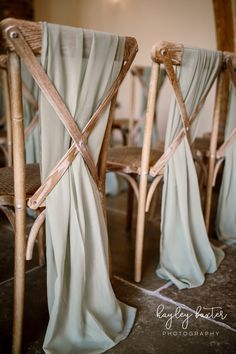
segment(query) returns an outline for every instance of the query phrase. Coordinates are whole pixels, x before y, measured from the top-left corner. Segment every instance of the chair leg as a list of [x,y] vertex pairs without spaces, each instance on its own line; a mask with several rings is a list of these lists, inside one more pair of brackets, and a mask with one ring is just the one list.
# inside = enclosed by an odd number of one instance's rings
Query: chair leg
[[23,111],[21,85],[20,60],[15,52],[11,52],[8,57],[8,68],[11,97],[11,114],[12,120],[13,140],[14,154],[13,152],[14,161],[13,165],[14,171],[14,185],[15,223],[15,244],[14,287],[14,297],[13,320],[13,337],[12,350],[13,354],[19,354],[21,351],[22,333],[23,325],[24,299],[25,277],[25,264],[26,222],[26,203],[25,180],[24,138]]
[[140,185],[138,203],[137,225],[136,230],[136,235],[135,256],[135,269],[134,280],[137,282],[141,282],[142,270],[143,246],[144,237],[145,217],[146,198],[147,192],[147,177],[146,175],[142,175],[140,181]]
[[111,282],[112,284],[113,282],[113,274],[112,261],[112,257],[111,252],[110,245],[108,245],[109,249],[108,247],[108,254],[109,270],[109,278]]
[[216,157],[217,144],[219,129],[219,125],[222,118],[222,114],[224,115],[222,108],[222,98],[227,90],[226,89],[228,86],[228,78],[225,72],[221,71],[218,79],[216,93],[216,100],[215,104],[213,121],[211,137],[210,146],[208,166],[208,176],[206,192],[205,209],[205,219],[206,229],[209,233],[210,225],[211,208],[212,200],[212,193],[214,174],[215,165]]
[[12,353],[17,354],[21,353],[22,332],[23,328],[23,323],[24,301],[25,279],[25,227],[26,223],[25,212],[24,208],[16,210],[16,221],[15,244],[15,255],[14,278],[14,298],[13,321],[13,334]]
[[15,214],[12,208],[12,207],[0,205],[0,210],[4,213],[11,225],[14,232],[15,234]]
[[210,156],[208,171],[208,177],[206,193],[205,208],[205,221],[207,233],[209,232],[210,226],[211,207],[212,201],[212,184],[214,172],[215,158],[213,155],[211,158]]
[[38,251],[39,265],[41,266],[45,265],[46,261],[45,256],[45,233],[44,224],[40,227],[38,235]]
[[132,226],[133,207],[134,192],[132,187],[129,183],[128,185],[127,200],[127,205],[126,222],[126,231],[129,232],[131,230]]
[[157,191],[155,191],[152,197],[151,203],[150,206],[148,213],[148,220],[152,222],[154,221],[157,216],[158,207],[159,199],[159,195],[155,192]]

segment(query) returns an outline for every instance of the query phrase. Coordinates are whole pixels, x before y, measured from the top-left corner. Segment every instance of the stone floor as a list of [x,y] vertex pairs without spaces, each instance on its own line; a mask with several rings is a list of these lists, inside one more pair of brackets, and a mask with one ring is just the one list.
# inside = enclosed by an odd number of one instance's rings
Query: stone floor
[[[161,280],[155,274],[155,270],[159,257],[159,217],[150,216],[146,223],[143,275],[142,283],[136,285],[133,281],[134,227],[128,234],[125,230],[125,193],[117,197],[108,197],[108,225],[112,256],[114,280],[113,284],[116,295],[121,301],[137,308],[137,314],[135,324],[128,338],[106,353],[113,354],[149,354],[162,353],[166,354],[191,353],[218,353],[222,354],[236,353],[236,298],[235,294],[236,284],[236,247],[225,247],[226,257],[216,273],[207,276],[204,285],[198,288],[179,291],[172,283]],[[23,347],[23,353],[38,354],[43,352],[41,348],[48,320],[46,293],[46,268],[37,266],[37,255],[34,261],[27,263],[26,280],[26,292]],[[0,290],[1,313],[0,318],[0,354],[10,353],[11,339],[12,291],[13,279],[13,235],[9,226],[4,217],[0,216],[1,255]],[[197,310],[206,315],[214,311],[214,315],[222,311],[220,317],[206,319],[197,315]],[[179,314],[180,318],[173,318],[172,323],[162,316],[157,316],[157,311],[162,314]]]

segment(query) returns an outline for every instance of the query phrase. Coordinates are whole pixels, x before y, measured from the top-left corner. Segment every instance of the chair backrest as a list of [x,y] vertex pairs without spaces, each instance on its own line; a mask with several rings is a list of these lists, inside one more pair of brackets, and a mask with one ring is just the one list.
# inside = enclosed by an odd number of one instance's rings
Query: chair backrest
[[[101,116],[108,108],[113,111],[116,97],[118,89],[128,70],[137,52],[137,43],[135,39],[131,37],[126,37],[125,41],[123,62],[119,74],[115,79],[112,85],[106,89],[106,94],[85,126],[80,130],[71,115],[71,114],[57,91],[40,64],[37,56],[41,54],[42,36],[42,31],[41,24],[27,21],[11,19],[6,19],[1,22],[1,27],[5,48],[9,50],[8,59],[8,68],[11,92],[12,118],[14,137],[14,168],[15,180],[19,182],[15,184],[15,198],[16,204],[25,206],[25,175],[24,170],[25,160],[24,153],[22,95],[20,64],[20,58],[28,70],[66,128],[70,135],[73,142],[70,148],[45,180],[40,188],[28,202],[28,206],[33,209],[45,206],[45,199],[55,186],[79,153],[81,154],[100,193],[104,208],[105,176],[106,154],[111,126],[111,119],[109,117],[100,152],[97,164],[93,162],[87,145],[87,141],[91,132],[96,126],[98,121]],[[91,49],[93,37],[93,31],[84,31],[83,57],[88,58]]]
[[[166,158],[170,158],[174,153],[177,148],[185,136],[188,140],[190,145],[192,144],[195,137],[195,133],[190,135],[190,130],[191,126],[195,121],[198,115],[204,104],[208,94],[211,88],[213,83],[217,77],[218,73],[223,72],[219,70],[223,67],[222,65],[218,71],[215,75],[214,79],[211,83],[193,111],[190,115],[187,111],[185,100],[182,95],[181,90],[175,68],[181,67],[184,48],[185,47],[181,44],[166,42],[162,42],[159,44],[154,46],[152,50],[152,58],[153,62],[157,65],[164,64],[165,69],[170,83],[173,90],[173,95],[179,110],[182,123],[182,128],[174,139],[169,147],[167,147],[162,159],[152,168],[151,174],[155,175],[163,166],[163,162],[165,165]],[[195,50],[197,55],[197,48],[189,48],[190,51],[193,50],[192,56],[194,59],[194,52]]]
[[[213,82],[212,80],[206,91],[194,109],[189,116],[181,90],[179,82],[179,78],[180,74],[176,72],[178,68],[181,70],[182,60],[184,50],[184,46],[178,43],[162,42],[153,46],[151,54],[153,65],[151,79],[153,83],[150,87],[150,100],[149,107],[147,110],[145,131],[143,147],[143,164],[142,171],[147,171],[149,162],[149,152],[151,145],[151,134],[153,127],[153,120],[155,112],[156,83],[158,79],[158,75],[160,64],[164,65],[168,79],[172,89],[173,94],[172,103],[177,105],[182,123],[182,129],[179,125],[178,133],[171,142],[165,143],[165,150],[161,158],[156,163],[151,166],[149,173],[154,177],[158,176],[171,159],[177,149],[185,137],[186,137],[190,146],[193,144],[196,133],[190,133],[191,125],[195,122],[199,112],[202,108],[215,79],[218,78],[215,108],[214,117],[216,117],[218,111],[217,104],[221,98],[222,82],[222,78],[224,74],[224,64],[220,65],[219,77],[216,72]],[[199,48],[187,48],[190,52],[189,56],[191,56],[194,62],[194,52],[198,53]],[[150,200],[156,188],[152,188],[152,193],[148,199]]]

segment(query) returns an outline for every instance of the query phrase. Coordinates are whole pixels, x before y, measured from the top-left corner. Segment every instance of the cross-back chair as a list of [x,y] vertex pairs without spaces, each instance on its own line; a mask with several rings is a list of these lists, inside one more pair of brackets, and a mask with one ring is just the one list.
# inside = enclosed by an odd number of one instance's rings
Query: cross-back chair
[[[10,95],[13,137],[13,169],[10,173],[12,183],[14,178],[14,185],[8,181],[6,191],[1,194],[0,198],[5,200],[5,205],[15,206],[15,254],[14,299],[13,340],[13,353],[19,353],[22,339],[22,324],[24,305],[24,283],[25,249],[26,241],[25,237],[26,215],[26,207],[40,211],[39,215],[32,226],[27,245],[26,258],[30,259],[37,234],[45,219],[45,200],[72,163],[78,154],[82,156],[90,174],[99,191],[105,215],[105,201],[104,197],[105,189],[104,183],[105,179],[106,153],[112,123],[111,119],[118,89],[128,70],[137,52],[137,43],[135,39],[126,36],[123,61],[120,71],[110,88],[106,90],[106,94],[84,128],[80,130],[63,100],[53,84],[40,64],[37,57],[41,54],[42,36],[42,29],[40,23],[11,19],[1,21],[1,29],[5,48],[7,51],[8,71],[10,87]],[[72,141],[71,146],[46,179],[41,184],[39,176],[39,171],[25,165],[24,140],[24,134],[20,61],[23,62],[70,135]],[[93,162],[87,143],[89,136],[97,124],[102,114],[109,109],[109,116],[97,165]],[[88,55],[91,49],[92,35],[91,31],[87,31],[84,40],[84,56]],[[34,185],[28,184],[35,175],[37,181]],[[0,179],[6,176],[1,174]]]
[[[187,139],[191,145],[193,141],[189,138],[191,125],[195,120],[204,103],[210,88],[207,91],[201,99],[189,117],[174,68],[181,65],[183,50],[183,45],[167,42],[163,42],[154,46],[152,50],[152,68],[148,99],[145,125],[143,143],[143,147],[138,149],[127,147],[126,153],[122,155],[122,159],[114,154],[109,155],[107,167],[108,171],[115,171],[127,179],[132,187],[137,198],[138,208],[136,227],[135,262],[135,273],[134,278],[138,283],[141,279],[144,233],[145,214],[149,209],[154,192],[162,179],[169,162],[182,142]],[[158,73],[161,64],[165,66],[166,73],[172,88],[175,99],[179,108],[182,124],[182,128],[179,128],[179,132],[175,137],[169,146],[166,146],[165,151],[151,149],[151,139],[155,112],[157,89]],[[148,185],[148,179],[152,176],[152,181]]]
[[[211,215],[212,203],[213,189],[215,186],[217,176],[225,160],[227,152],[232,149],[235,142],[236,136],[236,129],[235,124],[228,122],[231,126],[231,131],[227,132],[222,142],[222,137],[219,139],[220,129],[220,120],[221,116],[220,107],[221,101],[224,97],[224,88],[223,75],[220,81],[219,81],[216,94],[217,98],[215,106],[215,111],[214,118],[212,124],[212,133],[211,133],[209,150],[208,159],[208,176],[206,189],[205,206],[205,217],[206,227],[209,232]],[[234,53],[224,52],[224,56],[225,66],[224,74],[227,75],[228,74],[230,78],[230,84],[232,87],[232,91],[236,91],[236,76],[235,72],[236,64],[236,57]],[[230,109],[232,109],[231,116],[233,111],[234,107],[230,107],[231,101],[229,98],[228,111],[228,121],[230,118]],[[230,195],[230,188],[228,184],[227,194],[228,192]],[[221,142],[219,145],[219,141]],[[230,212],[228,209],[228,213]]]

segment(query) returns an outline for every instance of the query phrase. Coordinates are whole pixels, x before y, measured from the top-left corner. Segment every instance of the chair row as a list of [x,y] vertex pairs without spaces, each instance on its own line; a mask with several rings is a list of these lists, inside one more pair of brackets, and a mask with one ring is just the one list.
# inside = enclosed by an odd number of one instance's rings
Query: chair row
[[[96,287],[96,278],[100,279],[99,289],[108,289],[100,298],[96,292],[96,298],[105,301],[107,314],[101,318],[102,328],[106,328],[106,335],[111,332],[113,344],[120,340],[121,334],[114,333],[107,319],[114,318],[125,328],[124,318],[129,318],[130,324],[134,319],[134,311],[127,307],[113,313],[118,304],[109,285],[108,253],[106,224],[105,179],[107,171],[117,172],[130,182],[138,201],[135,261],[135,281],[141,281],[145,213],[149,208],[154,193],[160,181],[164,180],[162,200],[161,252],[159,265],[156,272],[161,277],[172,281],[180,288],[198,286],[203,283],[206,273],[215,271],[223,258],[222,250],[212,247],[209,241],[203,216],[195,165],[192,154],[192,145],[196,135],[198,115],[215,80],[217,79],[216,107],[214,115],[214,132],[211,136],[206,204],[206,225],[208,225],[212,186],[218,166],[217,160],[222,161],[234,145],[235,129],[228,129],[229,139],[217,150],[217,136],[219,116],[218,106],[222,97],[223,79],[228,71],[235,86],[234,66],[235,60],[234,54],[185,47],[181,44],[164,42],[154,45],[151,52],[152,69],[150,75],[150,85],[143,82],[147,103],[147,108],[141,147],[125,146],[108,150],[117,94],[120,86],[134,59],[138,49],[136,40],[131,37],[124,37],[92,31],[11,19],[0,22],[9,86],[11,129],[13,133],[13,166],[0,169],[0,206],[14,225],[15,235],[14,313],[13,330],[13,353],[20,353],[24,304],[24,285],[25,251],[27,259],[31,258],[34,243],[42,226],[46,222],[48,295],[50,318],[44,344],[45,350],[64,353],[69,348],[79,351],[80,345],[87,345],[84,338],[72,348],[71,338],[63,338],[63,346],[58,348],[57,327],[62,320],[68,334],[74,321],[73,314],[78,314],[78,322],[96,305],[95,313],[104,306],[91,295]],[[25,164],[25,136],[22,85],[22,62],[37,84],[41,93],[34,109],[40,128],[41,141],[40,154],[41,166]],[[168,118],[165,149],[151,149],[157,97],[161,86],[160,65],[162,65],[173,90],[173,97]],[[39,212],[26,243],[26,208]],[[67,290],[75,285],[82,303],[76,302],[72,293]],[[62,310],[60,305],[66,294],[69,306]],[[92,319],[84,333],[95,325]],[[90,296],[84,299],[84,286]],[[137,70],[132,73],[139,76],[143,71]],[[132,119],[129,128],[138,124]],[[102,341],[102,333],[96,341]]]

